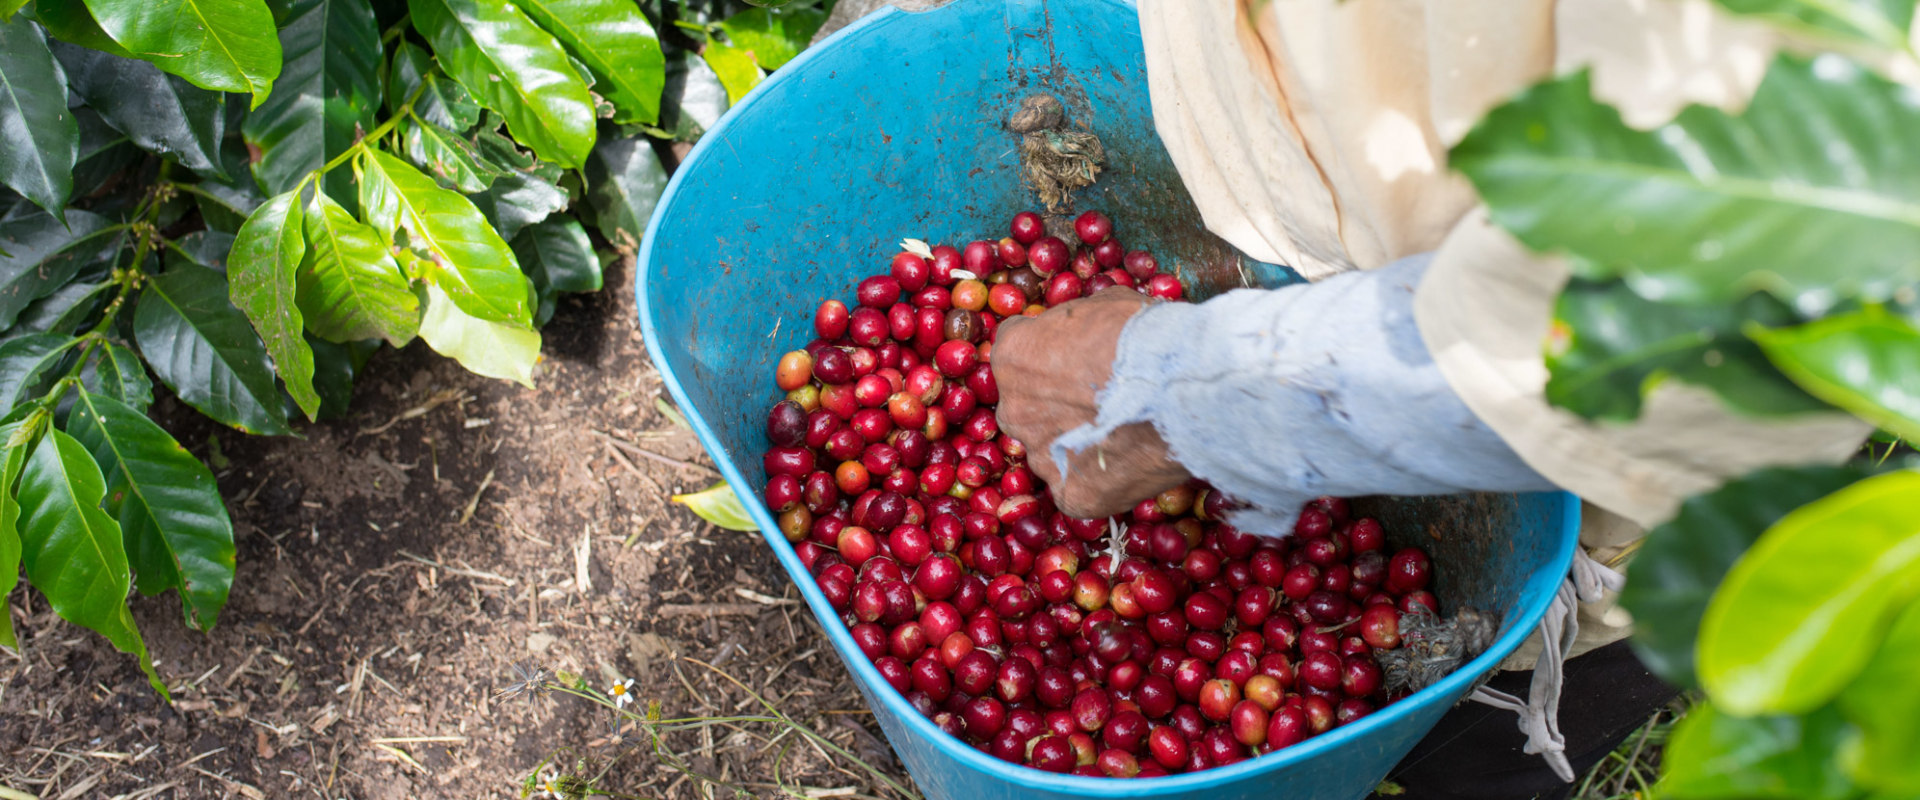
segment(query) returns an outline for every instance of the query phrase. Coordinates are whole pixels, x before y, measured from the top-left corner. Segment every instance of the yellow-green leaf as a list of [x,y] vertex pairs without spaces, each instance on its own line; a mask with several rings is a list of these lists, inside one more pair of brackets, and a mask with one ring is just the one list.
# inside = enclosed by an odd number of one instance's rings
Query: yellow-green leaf
[[467,314],[437,286],[427,283],[418,335],[436,352],[454,359],[470,371],[488,377],[514,381],[533,389],[532,370],[539,359],[541,340],[539,332],[476,318]]
[[1920,472],[1905,470],[1868,478],[1789,513],[1767,531],[1729,573],[1707,607],[1698,644],[1698,669],[1702,683],[1722,709],[1734,714],[1806,713],[1827,703],[1858,674],[1879,645],[1895,615],[1920,593],[1920,482]]
[[721,481],[700,492],[671,496],[672,501],[684,505],[697,516],[723,529],[737,531],[757,531],[758,527],[746,510],[730,485]]

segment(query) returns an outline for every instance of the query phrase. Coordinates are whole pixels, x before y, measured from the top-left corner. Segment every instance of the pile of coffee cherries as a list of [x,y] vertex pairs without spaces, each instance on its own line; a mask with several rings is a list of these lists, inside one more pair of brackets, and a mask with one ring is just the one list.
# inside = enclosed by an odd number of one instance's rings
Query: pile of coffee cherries
[[998,323],[1120,285],[1166,300],[1182,300],[1184,287],[1146,251],[1125,251],[1105,214],[1090,211],[1074,221],[1075,246],[1046,233],[1042,218],[1028,211],[1012,218],[1009,237],[955,248],[908,242],[887,273],[860,282],[854,308],[828,299],[815,312],[816,341],[779,359],[775,382],[788,394],[768,414],[765,501],[800,559],[882,677],[937,726],[994,757],[1048,771],[1094,776],[1148,777],[1220,767],[1275,750],[1357,720],[1391,700],[1376,653],[1400,646],[1401,617],[1418,605],[1437,612],[1427,555],[1414,547],[1390,553],[1378,521],[1352,517],[1346,500],[1321,497],[1303,510],[1289,539],[1256,538],[1223,520],[1233,502],[1199,481],[1147,499],[1121,517],[1085,521],[1059,513],[1026,463],[1023,444],[1000,433],[993,410],[999,391],[989,364]]

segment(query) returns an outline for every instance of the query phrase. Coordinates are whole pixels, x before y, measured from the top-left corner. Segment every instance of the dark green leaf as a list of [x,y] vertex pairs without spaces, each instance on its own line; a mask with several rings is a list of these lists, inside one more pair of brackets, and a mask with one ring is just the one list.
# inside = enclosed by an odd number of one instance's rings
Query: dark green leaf
[[1780,27],[1805,35],[1835,39],[1843,42],[1858,41],[1896,50],[1907,50],[1908,34],[1915,8],[1913,0],[1718,0],[1719,5],[1735,13],[1760,17]]
[[21,511],[20,530],[26,575],[61,618],[103,634],[120,651],[132,655],[156,691],[167,692],[154,670],[125,600],[131,585],[128,560],[118,524],[99,506],[107,491],[100,469],[84,446],[62,431],[51,429],[35,448],[22,471],[17,494]]
[[470,371],[483,376],[514,381],[532,389],[532,368],[539,359],[541,340],[538,332],[469,316],[436,285],[427,284],[419,335],[435,352],[454,359]]
[[134,338],[151,369],[177,396],[211,418],[246,432],[273,435],[288,433],[289,429],[265,348],[257,338],[246,316],[229,302],[224,275],[183,261],[147,281],[134,316]]
[[438,186],[429,178],[397,157],[375,149],[355,162],[360,178],[362,212],[368,221],[390,238],[397,227],[407,231],[409,246],[426,256],[424,279],[438,287],[472,317],[522,327],[531,325],[530,287],[505,242],[468,199]]
[[1882,789],[1920,793],[1920,760],[1913,757],[1920,752],[1920,681],[1913,680],[1915,667],[1920,664],[1920,603],[1913,603],[1896,619],[1883,644],[1851,686],[1843,691],[1837,703],[1847,717],[1864,732],[1855,773]]
[[322,399],[320,418],[324,420],[344,417],[349,412],[354,379],[367,360],[380,346],[380,340],[374,339],[343,343],[336,343],[310,336],[309,343],[313,350],[315,359],[315,387]]
[[593,88],[615,105],[615,122],[653,122],[657,119],[664,78],[664,56],[655,31],[631,0],[520,0],[518,7],[561,42],[568,52],[586,64],[597,79]]
[[1751,334],[1775,365],[1814,395],[1910,440],[1920,441],[1920,339],[1920,329],[1879,307],[1871,307],[1792,328],[1768,330],[1755,327]]
[[0,646],[18,650],[18,644],[13,630],[7,597],[17,584],[20,571],[22,548],[18,530],[20,507],[14,495],[14,487],[35,441],[20,422],[0,425]]
[[753,8],[734,15],[720,24],[721,29],[733,44],[748,51],[762,68],[771,71],[780,68],[807,47],[815,33],[827,19],[827,13],[814,8],[781,9]]
[[[380,105],[380,32],[368,0],[298,0],[292,4],[278,38],[285,55],[284,68],[268,100],[248,115],[243,130],[247,141],[260,152],[252,168],[267,192],[276,194],[290,190],[296,183],[353,144],[357,137],[375,126],[374,110]],[[351,186],[348,172],[341,170],[329,175],[328,191],[351,202]]]
[[662,104],[660,126],[673,134],[677,141],[695,141],[714,125],[729,107],[728,90],[705,60],[692,53],[682,53],[668,62]]
[[78,157],[79,129],[73,113],[67,109],[67,77],[49,49],[42,27],[9,11],[0,17],[0,140],[7,143],[0,151],[0,180],[52,214],[59,217],[73,190],[73,171]]
[[1857,467],[1809,467],[1789,469],[1772,469],[1753,473],[1710,493],[1688,498],[1674,518],[1649,532],[1632,564],[1627,584],[1618,601],[1635,619],[1632,644],[1645,666],[1669,683],[1687,688],[1698,684],[1693,661],[1700,623],[1712,595],[1728,571],[1764,532],[1788,512],[1871,475],[1873,471]]
[[20,315],[15,325],[3,338],[16,334],[48,332],[67,334],[76,334],[88,318],[106,302],[115,283],[107,282],[73,282],[28,306]]
[[414,97],[423,80],[428,83],[414,102],[413,111],[425,120],[452,130],[464,132],[478,122],[481,110],[464,88],[435,68],[432,58],[423,50],[403,40],[398,46],[393,57],[386,102],[389,113],[398,113],[408,98]]
[[151,382],[138,355],[129,349],[108,340],[93,348],[80,376],[82,385],[88,392],[109,397],[143,414],[153,401]]
[[324,195],[316,195],[306,213],[306,236],[310,246],[299,275],[299,302],[308,330],[316,336],[334,342],[346,342],[379,337],[399,347],[409,343],[417,331],[419,315],[418,299],[378,231],[354,219],[345,208]]
[[138,163],[143,154],[131,139],[111,126],[94,110],[84,106],[73,110],[80,133],[78,155],[73,174],[75,199],[84,199],[96,196],[110,187],[124,185],[117,182],[126,177],[124,173]]
[[1755,415],[1805,413],[1829,408],[1775,370],[1740,328],[1748,320],[1777,325],[1795,320],[1790,310],[1769,295],[1757,293],[1730,305],[1680,306],[1645,301],[1620,281],[1600,283],[1576,279],[1565,288],[1556,303],[1555,336],[1565,336],[1566,348],[1551,347],[1546,360],[1551,373],[1545,392],[1550,403],[1589,418],[1631,419],[1639,415],[1642,398],[1664,379],[1671,378],[1713,389],[1731,407]]
[[569,168],[580,166],[594,142],[594,112],[587,88],[572,67],[562,46],[505,0],[409,0],[413,26],[432,44],[441,66],[485,106],[503,115],[515,137],[548,160]]
[[1857,789],[1837,765],[1834,754],[1852,733],[1851,727],[1829,707],[1806,717],[1774,716],[1744,718],[1728,715],[1709,702],[1693,707],[1672,733],[1661,762],[1664,769],[1661,797],[1685,800],[1841,800],[1854,797]]
[[702,51],[702,57],[724,87],[730,104],[737,104],[743,97],[763,80],[765,75],[755,62],[751,53],[742,48],[713,42],[707,45]]
[[79,340],[64,334],[43,333],[24,336],[0,343],[0,415],[6,414],[38,393],[39,387],[49,379],[53,370]]
[[522,267],[532,279],[539,302],[535,322],[543,326],[551,318],[556,295],[561,292],[597,292],[602,286],[601,267],[590,240],[578,221],[569,218],[546,221],[526,228],[513,240],[513,248]]
[[625,252],[632,252],[637,248],[658,200],[665,188],[668,177],[647,137],[631,137],[605,141],[595,151],[587,166],[586,174],[590,189],[587,199],[594,211],[597,227],[606,239]]
[[410,119],[403,124],[404,141],[408,158],[431,174],[441,186],[467,194],[485,191],[500,172],[481,161],[472,144],[447,129],[422,120]]
[[504,238],[516,237],[526,226],[537,223],[566,208],[570,202],[567,192],[555,184],[539,176],[512,169],[495,179],[486,192],[474,195],[470,198],[475,205]]
[[1902,470],[1870,477],[1781,517],[1727,574],[1702,620],[1697,650],[1700,681],[1720,707],[1737,714],[1806,713],[1827,703],[1856,676],[1878,646],[1894,616],[1920,593],[1920,484],[1920,471]]
[[71,210],[65,225],[42,211],[0,222],[0,245],[10,256],[0,258],[0,330],[8,329],[31,303],[60,289],[91,263],[109,257],[118,247],[118,231],[109,229],[108,219],[83,211]]
[[226,602],[235,567],[233,530],[212,473],[164,430],[140,412],[108,397],[82,391],[67,423],[67,431],[90,452],[106,476],[107,510],[117,518],[141,594],[154,595],[171,588],[180,591],[187,624],[201,630],[211,629]]
[[221,93],[199,89],[177,77],[166,75],[150,64],[56,41],[51,48],[66,71],[72,90],[111,125],[144,149],[175,157],[184,167],[227,178],[218,160],[219,146],[225,130],[225,98]]
[[273,359],[276,371],[300,409],[311,419],[317,414],[320,401],[312,386],[313,357],[304,340],[304,322],[297,301],[297,274],[306,250],[302,203],[296,191],[276,195],[254,212],[236,235],[229,261],[230,300],[247,315]]
[[167,267],[172,270],[174,263],[189,263],[207,269],[222,273],[227,271],[228,258],[235,240],[234,235],[215,231],[199,231],[171,241],[167,256]]
[[252,94],[254,108],[259,107],[282,68],[282,53],[271,14],[262,0],[84,0],[101,29],[130,52],[204,89]]
[[1837,55],[1808,62],[1785,56],[1775,61],[1745,111],[1737,117],[1706,107],[1689,107],[1669,124],[1647,132],[1627,127],[1613,108],[1592,99],[1586,72],[1540,84],[1488,114],[1451,155],[1451,165],[1470,176],[1498,222],[1535,250],[1570,252],[1595,265],[1591,276],[1625,275],[1641,295],[1661,300],[1694,303],[1731,302],[1757,289],[1773,292],[1802,313],[1814,314],[1845,298],[1882,299],[1920,276],[1920,182],[1920,161],[1893,144],[1920,127],[1920,94],[1867,72]]
[[102,30],[85,3],[72,0],[44,0],[35,3],[34,14],[38,22],[45,27],[50,35],[59,40],[124,58],[134,58],[132,54],[116,42]]

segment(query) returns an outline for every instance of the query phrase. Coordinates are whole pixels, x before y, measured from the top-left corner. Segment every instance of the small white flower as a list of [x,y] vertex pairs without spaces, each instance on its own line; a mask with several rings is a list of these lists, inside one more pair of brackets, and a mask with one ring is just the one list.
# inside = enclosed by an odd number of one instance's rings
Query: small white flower
[[633,688],[634,682],[631,678],[612,683],[608,693],[610,698],[614,701],[616,708],[623,709],[634,700]]
[[536,800],[563,800],[564,796],[560,786],[560,777],[556,771],[549,769],[542,772],[538,781],[535,785],[532,797]]

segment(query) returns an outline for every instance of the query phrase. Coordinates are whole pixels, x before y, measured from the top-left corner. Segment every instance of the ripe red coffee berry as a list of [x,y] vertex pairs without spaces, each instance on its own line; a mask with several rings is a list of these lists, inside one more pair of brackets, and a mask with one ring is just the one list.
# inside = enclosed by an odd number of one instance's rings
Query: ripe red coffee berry
[[1387,591],[1396,594],[1404,594],[1419,590],[1425,589],[1430,579],[1431,565],[1425,553],[1416,548],[1406,548],[1394,554],[1388,564],[1387,574],[1384,585]]
[[1162,300],[1177,301],[1184,299],[1184,288],[1177,278],[1169,274],[1159,273],[1149,278],[1146,285],[1146,293],[1151,296]]
[[1088,245],[1095,245],[1108,238],[1112,231],[1112,224],[1111,219],[1101,212],[1090,210],[1079,216],[1075,221],[1074,226],[1076,236],[1084,243]]
[[1369,605],[1361,614],[1358,626],[1360,634],[1369,646],[1381,649],[1392,649],[1399,646],[1401,642],[1399,627],[1400,610],[1390,605]]
[[900,289],[909,292],[917,291],[927,285],[930,273],[930,266],[926,260],[913,253],[902,252],[894,256],[890,265],[890,274]]
[[1053,275],[1067,267],[1072,255],[1066,244],[1057,238],[1049,236],[1032,243],[1027,255],[1029,263],[1034,271],[1043,276]]
[[976,365],[978,358],[977,350],[971,343],[959,340],[950,340],[940,345],[935,354],[933,363],[942,374],[949,377],[957,377],[969,374]]
[[1045,235],[1045,225],[1044,220],[1039,214],[1029,211],[1024,211],[1016,214],[1012,219],[1009,226],[1009,233],[1014,240],[1022,244],[1030,245]]
[[1154,728],[1148,735],[1148,751],[1156,763],[1169,770],[1179,769],[1185,766],[1188,760],[1189,740],[1172,726],[1163,725]]

